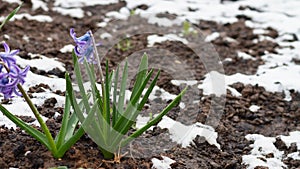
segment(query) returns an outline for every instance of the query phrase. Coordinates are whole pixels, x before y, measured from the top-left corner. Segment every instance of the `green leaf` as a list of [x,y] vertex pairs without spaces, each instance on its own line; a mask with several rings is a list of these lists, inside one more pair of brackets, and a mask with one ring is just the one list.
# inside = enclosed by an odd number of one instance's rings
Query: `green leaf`
[[68,140],[71,136],[72,137],[73,134],[77,126],[79,120],[78,119],[76,115],[76,113],[72,113],[69,119],[68,118],[68,123],[65,138],[64,140]]
[[139,136],[148,129],[152,126],[158,123],[162,118],[165,115],[174,107],[179,103],[182,97],[185,93],[187,89],[187,87],[169,104],[158,116],[151,120],[144,126],[138,130],[136,131],[124,140],[122,141],[121,146],[122,147],[129,143],[130,141]]
[[22,5],[22,2],[20,5],[9,14],[1,24],[0,27],[0,31],[4,25],[18,12]]
[[74,93],[72,85],[71,80],[68,73],[65,74],[65,77],[67,86],[66,84],[66,90],[71,102],[72,107],[74,110],[74,111],[81,122],[85,121],[84,120],[84,117],[82,112],[78,104],[74,95]]
[[142,94],[142,93],[146,86],[153,72],[153,70],[152,68],[145,78],[140,86],[139,90],[138,90],[133,98],[129,103],[129,104],[124,113],[125,114],[120,115],[120,117],[117,122],[114,129],[120,133],[119,135],[115,136],[115,138],[112,145],[118,145],[122,138],[122,136],[126,134],[131,127],[132,125],[135,121],[137,116],[140,111],[137,108],[137,103],[139,100]]
[[146,53],[144,53],[144,55],[142,57],[139,67],[137,74],[136,80],[134,84],[134,86],[132,90],[132,94],[130,98],[130,101],[136,93],[139,89],[141,84],[146,76],[148,69],[148,57]]
[[94,65],[92,64],[87,64],[89,63],[85,60],[87,59],[84,60],[85,69],[86,69],[88,74],[89,80],[91,86],[93,97],[94,103],[97,98],[96,96],[97,96],[96,92],[97,92],[96,82],[94,69]]
[[[103,124],[102,126],[104,127],[104,137],[107,138],[109,137],[110,125],[110,85],[111,81],[110,80],[110,76],[108,70],[108,63],[106,60],[106,69],[105,84],[104,84],[105,86],[103,94],[104,94],[103,99],[103,116],[105,120],[108,125]],[[108,144],[108,142],[104,142],[107,144]],[[108,141],[107,139],[106,141]]]
[[76,82],[77,81],[81,96],[85,106],[86,111],[89,112],[90,106],[88,102],[88,100],[85,90],[82,79],[82,75],[81,74],[79,65],[77,57],[73,49],[72,56],[73,60],[74,68],[76,78]]
[[66,141],[63,145],[59,147],[58,151],[58,155],[59,153],[62,157],[64,153],[65,154],[66,151],[70,149],[70,147],[76,143],[81,137],[84,133],[85,133],[83,128],[81,126],[75,133],[72,137],[67,140]]
[[62,120],[62,124],[59,132],[57,136],[56,137],[56,145],[58,149],[63,143],[65,138],[65,137],[67,129],[69,117],[70,111],[70,102],[68,94],[66,92],[65,97],[65,103],[64,112]]
[[[98,145],[102,145],[103,144],[103,140],[107,140],[104,133],[103,132],[104,129],[103,128],[105,124],[105,120],[98,108],[97,101],[92,107],[90,111],[85,119],[82,123],[82,125],[84,128],[84,129]],[[102,139],[102,143],[101,141]]]
[[119,94],[118,105],[117,110],[118,114],[117,119],[118,119],[120,114],[123,114],[124,110],[125,97],[126,87],[127,80],[128,76],[128,65],[127,60],[126,60],[123,71],[122,76],[121,85]]
[[153,72],[153,70],[151,70],[147,75],[146,77],[140,85],[139,89],[135,94],[132,98],[129,103],[129,104],[126,109],[123,115],[122,113],[116,124],[115,129],[116,130],[120,132],[121,134],[125,134],[126,132],[131,126],[128,126],[129,123],[133,121],[132,117],[134,117],[136,113],[137,107],[137,103],[139,100],[142,94],[142,93],[146,86]]
[[24,130],[33,137],[37,140],[43,144],[50,150],[51,150],[50,144],[49,143],[46,137],[43,133],[32,127],[27,124],[15,116],[11,113],[4,107],[0,104],[0,111],[8,118],[13,122],[19,127],[23,130]]
[[114,85],[113,96],[113,100],[112,107],[113,105],[112,120],[112,126],[114,126],[117,120],[118,116],[117,103],[116,101],[118,85],[119,71],[119,66],[118,66],[115,73],[114,74]]
[[150,94],[151,94],[152,91],[157,81],[160,74],[160,70],[159,70],[154,79],[151,83],[145,94],[142,99],[138,107],[138,110],[141,111],[148,99]]

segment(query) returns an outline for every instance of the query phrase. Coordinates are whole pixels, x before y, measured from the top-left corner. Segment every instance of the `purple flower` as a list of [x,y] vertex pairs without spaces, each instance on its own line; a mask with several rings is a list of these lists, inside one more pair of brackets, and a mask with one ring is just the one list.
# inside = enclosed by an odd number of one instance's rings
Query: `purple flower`
[[[89,31],[87,32],[82,36],[77,38],[76,35],[76,34],[73,28],[70,29],[70,34],[71,36],[74,40],[76,44],[75,49],[74,47],[75,54],[79,57],[80,57],[78,61],[83,64],[84,58],[86,58],[87,62],[92,63],[96,63],[94,56],[94,49],[92,39],[91,33],[90,35]],[[99,46],[101,44],[96,44],[96,46]]]
[[0,57],[3,62],[9,67],[13,64],[16,64],[16,60],[13,56],[17,54],[19,51],[20,50],[16,50],[10,51],[10,48],[4,41],[3,46],[5,50],[5,52],[0,52]]
[[13,64],[12,66],[11,64],[10,71],[7,73],[0,73],[0,92],[3,93],[5,99],[11,98],[13,97],[12,95],[13,93],[17,95],[18,96],[22,96],[17,90],[17,85],[20,84],[24,84],[26,75],[30,68],[29,66],[26,66],[25,69],[21,70],[17,65]]
[[21,70],[16,64],[16,60],[13,56],[19,52],[19,50],[15,50],[11,51],[10,50],[9,46],[5,43],[3,43],[4,48],[6,52],[0,52],[0,61],[2,62],[0,65],[0,93],[2,93],[3,94],[5,99],[14,97],[12,95],[13,93],[19,96],[21,96],[17,89],[17,85],[20,84],[24,84],[26,75],[29,70],[30,67],[28,65],[25,69]]

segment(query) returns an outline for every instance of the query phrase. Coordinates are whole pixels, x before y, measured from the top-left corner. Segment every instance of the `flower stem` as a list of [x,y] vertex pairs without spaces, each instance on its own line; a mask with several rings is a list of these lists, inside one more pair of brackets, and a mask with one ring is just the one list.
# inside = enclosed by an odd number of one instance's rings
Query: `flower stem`
[[104,79],[104,77],[101,66],[101,61],[97,50],[95,40],[92,32],[90,29],[89,33],[91,36],[92,41],[94,50],[95,56],[97,60],[97,65],[99,70],[100,76],[100,80],[101,84],[103,83]]
[[[102,111],[104,112],[103,117],[104,115],[104,119],[110,118],[109,117],[110,114],[107,114],[105,110],[110,110],[106,107],[110,105],[105,104],[105,101],[109,99],[109,95],[107,95],[105,85],[108,85],[106,80],[105,80],[101,66],[101,61],[97,50],[95,40],[92,32],[90,29],[89,33],[91,36],[92,41],[94,50],[94,53],[97,60],[97,65],[99,70],[100,78],[101,87],[102,91],[102,95],[103,99],[104,107]],[[105,125],[103,126],[103,130],[105,141],[106,145],[109,137],[109,135],[108,137],[109,131],[109,125]],[[111,154],[107,155],[104,156],[108,157],[112,155]],[[109,124],[108,120],[107,123]],[[105,75],[108,76],[108,74]],[[103,153],[106,154],[108,153]]]
[[57,153],[57,148],[55,144],[54,140],[46,124],[42,118],[41,118],[40,114],[32,102],[30,98],[20,84],[17,85],[17,86],[19,90],[22,94],[25,100],[29,106],[33,113],[36,118],[41,126],[41,127],[43,131],[46,136],[46,137],[49,142],[49,143],[53,156],[57,158],[58,154]]

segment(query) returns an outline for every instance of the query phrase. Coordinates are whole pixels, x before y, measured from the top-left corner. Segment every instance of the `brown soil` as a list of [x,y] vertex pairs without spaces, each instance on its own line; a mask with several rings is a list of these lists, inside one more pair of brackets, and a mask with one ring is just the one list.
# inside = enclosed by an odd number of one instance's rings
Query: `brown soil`
[[[292,101],[284,101],[284,93],[272,93],[259,86],[244,85],[239,82],[231,86],[241,93],[242,97],[235,97],[228,91],[226,97],[226,103],[223,116],[216,130],[218,134],[218,142],[221,146],[222,151],[204,141],[199,136],[194,139],[194,145],[184,149],[179,145],[162,153],[152,156],[159,158],[161,154],[170,157],[176,161],[171,168],[246,168],[241,164],[242,156],[250,152],[249,142],[245,138],[245,134],[258,133],[267,136],[283,135],[293,130],[299,130],[300,111],[299,102],[299,93],[291,91]],[[66,65],[66,70],[71,72],[73,68],[70,54],[64,54],[59,51],[64,45],[73,43],[69,33],[69,28],[74,27],[77,32],[85,32],[86,30],[99,31],[95,23],[102,22],[105,13],[117,10],[124,6],[123,2],[115,4],[103,6],[85,7],[84,10],[92,12],[92,16],[84,19],[74,19],[51,11],[47,12],[40,9],[32,12],[30,3],[25,3],[21,9],[20,13],[41,14],[50,15],[54,21],[50,23],[42,23],[23,19],[8,23],[3,29],[0,36],[0,41],[6,40],[12,49],[20,49],[20,56],[29,60],[28,53],[37,53],[58,59]],[[54,159],[44,146],[30,136],[19,129],[15,130],[0,126],[0,168],[14,167],[19,168],[46,168],[60,166],[66,166],[70,168],[152,168],[151,158],[137,159],[130,157],[124,157],[119,164],[103,162],[103,157],[97,146],[86,134],[60,159]],[[221,59],[232,58],[230,62],[223,61],[225,73],[229,75],[236,73],[255,74],[257,67],[263,63],[261,57],[265,51],[276,53],[275,48],[280,46],[275,43],[267,40],[256,43],[252,41],[258,38],[253,32],[253,30],[245,25],[246,16],[237,16],[240,20],[232,24],[221,24],[211,21],[201,21],[197,26],[206,34],[213,32],[220,32],[221,36],[212,42]],[[207,72],[199,58],[195,57],[194,53],[179,42],[167,41],[153,45],[158,49],[166,49],[186,62],[196,73],[197,80],[201,80]],[[109,62],[111,70],[126,57],[135,52],[145,48],[147,44],[147,35],[136,35],[131,38],[133,48],[123,51],[113,46],[105,55]],[[57,102],[55,98],[48,98],[43,105],[38,107],[42,115],[49,118],[47,123],[53,133],[58,131],[61,120],[61,116],[54,118],[55,111],[63,115],[63,108],[53,108]],[[200,89],[199,93],[202,98],[199,102],[197,109],[192,109],[190,113],[195,116],[194,121],[184,122],[190,124],[197,121],[204,123],[209,113],[211,102],[213,96],[203,96]],[[180,88],[169,82],[174,78],[169,73],[163,72],[160,77],[158,85],[173,94],[178,94]],[[38,68],[32,67],[31,72],[43,75],[55,75],[63,79],[64,73],[57,69],[47,72],[43,71]],[[0,16],[6,15],[15,8],[16,4],[11,5],[1,1],[0,6]],[[149,131],[140,137],[146,138],[162,134],[167,131],[156,127],[153,131]],[[245,60],[237,57],[236,50],[251,54],[256,60]],[[49,86],[42,83],[29,89],[29,93],[41,92]],[[300,168],[300,161],[288,159],[283,162],[290,168]],[[160,109],[169,101],[157,100],[149,101],[150,105],[157,101],[158,106],[153,109]],[[179,111],[178,106],[167,115],[173,119],[177,119]],[[264,107],[254,114],[248,109],[253,104]],[[282,151],[289,152],[294,151],[282,145],[279,138],[276,145]],[[278,34],[274,29],[268,28],[269,32],[268,36],[275,38]],[[132,17],[130,22],[146,22],[142,18]],[[130,28],[119,26],[121,31],[117,34],[121,36],[123,32],[127,32]],[[154,28],[159,30],[160,28],[154,25],[150,28],[145,25],[142,29],[146,30]],[[22,119],[28,122],[32,122],[32,118],[21,116]],[[30,44],[21,38],[26,34],[30,40]],[[107,47],[116,43],[104,42],[103,47]],[[228,42],[227,37],[233,38],[236,42]],[[4,34],[10,35],[10,40],[5,39]],[[108,31],[112,28],[107,26],[103,31]],[[56,91],[57,94],[64,95],[64,92]],[[53,41],[47,41],[48,37],[52,37]],[[148,6],[140,6],[142,10]],[[164,13],[159,17],[166,17]],[[192,96],[187,93],[186,97]]]

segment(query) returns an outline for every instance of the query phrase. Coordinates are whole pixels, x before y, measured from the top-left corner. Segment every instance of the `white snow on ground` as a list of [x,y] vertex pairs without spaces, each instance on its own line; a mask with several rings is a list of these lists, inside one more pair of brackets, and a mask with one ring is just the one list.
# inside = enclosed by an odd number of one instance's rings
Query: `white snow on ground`
[[[288,167],[281,161],[287,158],[291,158],[295,160],[300,160],[299,152],[300,148],[300,133],[299,131],[289,132],[289,136],[280,135],[275,137],[266,137],[262,135],[258,134],[250,134],[246,135],[246,139],[249,140],[254,141],[254,143],[250,145],[251,149],[252,147],[251,154],[247,155],[243,155],[242,160],[243,158],[243,164],[247,165],[249,169],[253,169],[257,166],[265,166],[274,169],[280,169]],[[294,152],[287,154],[289,152],[280,151],[276,148],[274,144],[276,140],[276,137],[280,138],[286,145],[288,147],[290,147],[292,143],[296,143],[297,147],[297,152]]]
[[261,108],[259,106],[255,105],[251,105],[249,108],[250,111],[252,112],[256,112]]
[[148,43],[148,45],[146,46],[150,47],[154,47],[152,46],[156,43],[160,43],[168,40],[171,41],[180,41],[185,44],[189,43],[188,42],[185,38],[182,38],[177,35],[173,34],[166,34],[168,35],[161,36],[155,35],[151,35],[147,37]]
[[40,0],[31,0],[32,4],[32,10],[35,10],[39,8],[43,9],[45,11],[49,11],[49,7],[48,9],[47,3]]
[[213,32],[213,33],[209,35],[205,38],[205,42],[210,42],[218,38],[219,36],[220,38],[220,33],[218,32]]
[[179,85],[184,84],[191,86],[192,86],[198,83],[198,81],[196,80],[171,80],[171,83],[177,86],[181,86]]
[[[290,100],[289,90],[293,89],[300,92],[300,66],[293,63],[292,59],[300,59],[300,42],[283,42],[293,38],[289,33],[293,33],[300,38],[300,12],[299,8],[300,2],[297,0],[279,0],[268,0],[262,1],[246,0],[235,2],[227,2],[224,4],[219,4],[220,0],[191,0],[187,1],[179,0],[170,0],[166,1],[156,0],[126,0],[126,6],[119,11],[112,11],[99,26],[104,27],[111,17],[125,19],[129,16],[127,12],[141,4],[149,6],[146,10],[137,9],[135,13],[147,18],[150,23],[156,23],[161,26],[170,26],[173,24],[179,24],[185,19],[197,23],[200,19],[211,20],[223,23],[238,21],[235,15],[244,14],[252,18],[252,21],[247,21],[246,24],[251,27],[255,28],[254,33],[259,35],[259,39],[255,39],[256,42],[266,39],[278,42],[282,46],[293,46],[293,49],[289,48],[277,49],[278,54],[266,54],[262,58],[266,64],[259,66],[257,74],[251,75],[237,74],[226,76],[216,72],[209,72],[199,86],[206,95],[214,93],[217,95],[226,91],[219,91],[217,86],[212,86],[211,82],[214,78],[219,79],[223,76],[226,82],[226,88],[233,94],[237,96],[242,96],[239,92],[228,85],[238,82],[246,84],[259,85],[265,87],[266,91],[277,92],[285,91],[286,96],[286,100]],[[281,162],[284,157],[282,152],[276,149],[274,145],[274,137],[266,137],[256,134],[251,135],[247,135],[246,138],[253,141],[251,154],[243,156],[243,162],[251,168],[260,165],[268,166],[271,168],[281,168],[286,166]],[[64,90],[65,84],[64,79],[46,77],[34,74],[29,71],[27,82],[24,84],[26,89],[42,82],[48,84],[52,90]],[[54,9],[58,7],[71,10],[85,6],[90,6],[98,4],[105,5],[118,2],[118,0],[107,0],[103,1],[95,0],[88,1],[84,0],[56,0],[54,4]],[[32,16],[28,14],[17,14],[14,18],[19,19],[27,18],[29,20],[35,20],[41,22],[51,22],[53,18],[43,15]],[[290,136],[278,136],[289,146],[293,141],[298,145],[300,141],[299,131],[290,132]],[[275,39],[261,35],[269,25],[279,31],[279,37]],[[190,129],[192,126],[185,126],[174,121],[163,119],[162,124],[169,122],[180,127],[168,130],[173,134],[173,138],[176,138],[177,130],[184,129]],[[16,113],[25,111],[25,115],[29,114],[22,99],[17,97],[13,99],[13,105],[19,104],[22,109],[14,110]],[[178,15],[176,19],[172,20],[165,18],[157,18],[156,13],[167,13]],[[46,11],[47,8],[42,1],[34,0],[35,4],[33,10],[39,7]],[[246,6],[248,5],[262,11],[260,12],[248,9],[243,10],[239,10],[239,6]],[[52,97],[47,94],[52,92],[46,91],[43,95],[43,99],[38,100],[41,96],[37,97],[35,101],[41,104],[44,98]],[[153,45],[156,41],[161,43],[161,37],[154,37],[150,41],[149,46]],[[300,159],[299,153],[296,152],[286,155],[295,159]],[[3,124],[10,126],[8,121],[1,117],[0,125]],[[3,0],[10,3],[21,3],[21,0]],[[239,55],[245,59],[249,59],[251,55],[240,54]],[[275,158],[266,158],[267,153],[273,153]],[[252,106],[248,108],[255,113],[256,108]],[[203,128],[193,126],[197,131]],[[4,21],[4,17],[0,17],[0,21]],[[82,17],[82,14],[79,15],[74,17]],[[264,161],[258,158],[264,158]],[[170,97],[166,95],[162,97]],[[299,151],[300,146],[297,146]],[[168,166],[163,167],[168,169]],[[188,10],[193,9],[197,11]],[[11,105],[4,105],[9,107]],[[68,15],[74,15],[69,13]]]
[[71,53],[73,51],[74,47],[74,45],[70,44],[68,45],[66,45],[62,48],[60,50],[61,53],[69,53],[67,52]]
[[84,11],[80,8],[72,8],[68,9],[60,7],[53,7],[52,10],[59,13],[63,15],[68,15],[75,18],[83,18],[84,16]]
[[39,69],[39,70],[43,70],[48,71],[52,70],[53,68],[57,68],[61,70],[61,71],[65,71],[65,69],[64,64],[60,62],[53,58],[49,58],[45,56],[38,54],[32,54],[30,53],[28,54],[31,58],[31,60],[24,59],[20,57],[16,56],[16,58],[18,62],[18,64],[24,67],[28,65],[32,67],[35,67]]
[[[23,14],[16,14],[12,19],[11,17],[10,21],[18,20],[22,20],[21,19],[25,18],[29,20],[32,20],[40,22],[52,22],[53,20],[50,16],[44,15],[36,15],[32,16],[32,15],[25,13],[21,13]],[[3,16],[0,17],[0,22],[1,22],[7,17],[5,16],[6,17]]]
[[[249,146],[253,148],[250,155],[246,155],[242,156],[243,164],[248,165],[248,169],[253,169],[257,166],[264,166],[269,167],[273,169],[282,169],[282,167],[286,167],[286,165],[281,161],[283,157],[284,152],[279,150],[275,147],[274,142],[276,141],[275,137],[264,137],[263,135],[255,134],[248,134],[245,139],[253,141],[255,142]],[[267,158],[266,156],[272,154],[273,154],[274,157]]]
[[299,140],[300,136],[300,131],[293,131],[295,132],[291,132],[290,131],[289,136],[280,136],[281,139],[284,143],[285,141],[286,146],[289,147],[290,147],[292,143],[296,143],[298,150],[300,150],[300,138]]
[[238,52],[237,51],[238,57],[242,58],[246,60],[248,59],[255,60],[255,58],[248,54],[243,52]]
[[1,0],[9,3],[14,3],[21,4],[23,2],[20,0]]
[[164,156],[160,156],[164,159],[162,160],[160,160],[156,158],[152,158],[151,160],[153,164],[152,169],[171,169],[171,165],[170,167],[171,164],[177,162],[173,160],[168,157]]
[[[190,125],[185,125],[170,118],[166,116],[164,116],[161,121],[156,125],[160,127],[161,128],[166,128],[168,129],[171,136],[170,136],[173,141],[181,145],[184,147],[190,146],[190,144],[193,144],[193,139],[195,139],[197,135],[204,137],[209,144],[214,145],[219,149],[221,148],[216,139],[217,139],[218,135],[212,127],[207,125],[204,125],[198,122],[194,124]],[[144,117],[139,115],[137,119],[136,126],[138,128],[140,128],[144,126],[149,121],[150,117]],[[149,128],[150,131],[153,128]]]
[[87,0],[89,1],[85,0],[55,0],[54,6],[60,6],[66,8],[82,7],[86,6],[101,5],[106,5],[114,3],[116,3],[119,1],[117,0]]
[[121,19],[121,20],[125,20],[130,16],[130,12],[127,8],[123,7],[124,8],[121,8],[119,12],[115,11],[113,11],[106,13],[106,16],[110,18]]

